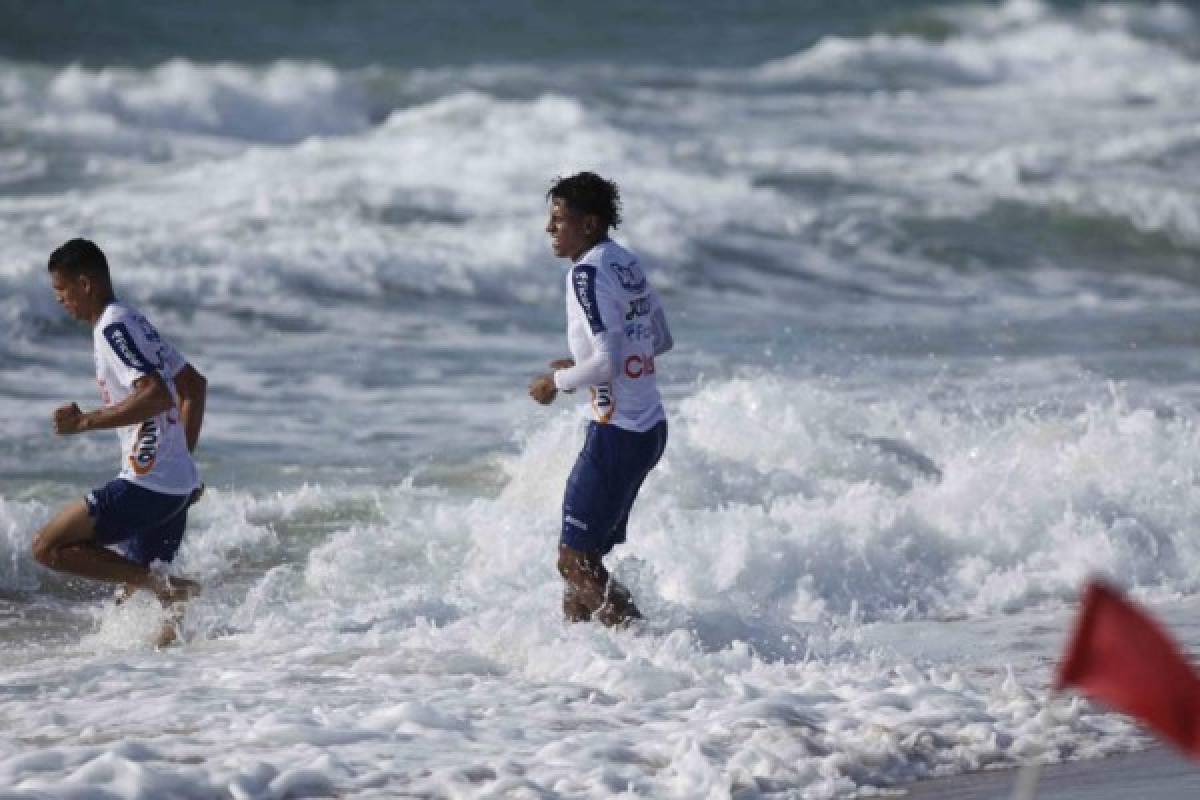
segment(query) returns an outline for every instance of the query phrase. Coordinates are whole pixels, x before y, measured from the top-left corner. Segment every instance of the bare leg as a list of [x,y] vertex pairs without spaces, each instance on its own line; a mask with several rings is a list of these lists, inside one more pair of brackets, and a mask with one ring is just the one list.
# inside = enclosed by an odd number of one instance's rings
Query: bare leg
[[563,613],[566,620],[570,622],[582,622],[590,620],[592,616],[592,610],[583,602],[578,598],[574,586],[568,583],[564,589],[563,600]]
[[575,550],[560,543],[558,568],[566,583],[563,606],[566,619],[572,622],[583,621],[593,618],[608,626],[620,625],[642,617],[626,588],[612,578],[602,563],[602,558],[599,554]]
[[180,627],[182,623],[186,606],[181,600],[167,607],[167,617],[160,628],[155,644],[160,648],[171,644],[178,639]]
[[165,607],[189,599],[200,588],[194,582],[179,578],[171,579],[155,574],[147,568],[95,542],[94,523],[83,500],[67,506],[36,534],[32,548],[34,557],[40,564],[57,571],[110,583],[125,584],[128,589],[145,589],[153,592]]

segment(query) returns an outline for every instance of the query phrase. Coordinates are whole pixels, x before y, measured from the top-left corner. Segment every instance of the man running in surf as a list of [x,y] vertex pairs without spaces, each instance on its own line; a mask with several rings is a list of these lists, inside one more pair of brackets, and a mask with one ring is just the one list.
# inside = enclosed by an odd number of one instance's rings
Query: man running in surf
[[[84,413],[74,402],[54,410],[52,421],[55,432],[63,436],[93,430],[116,429],[123,453],[120,477],[89,493],[85,500],[70,503],[36,534],[32,547],[35,560],[51,569],[95,580],[124,585],[125,594],[141,589],[152,591],[177,622],[184,602],[199,588],[193,581],[169,577],[150,568],[155,561],[171,563],[182,541],[189,507],[203,490],[192,455],[200,436],[206,397],[206,381],[136,309],[115,299],[105,254],[91,241],[73,238],[52,253],[47,264],[56,299],[73,319],[89,323],[93,329],[94,361],[104,407]],[[158,640],[163,646],[175,638],[175,624],[166,624]]]
[[572,358],[551,361],[552,372],[538,376],[529,385],[529,395],[540,404],[549,405],[558,393],[587,388],[590,395],[589,421],[585,444],[568,479],[564,499],[558,568],[566,583],[562,608],[568,622],[596,619],[609,627],[642,617],[627,589],[609,575],[601,559],[625,539],[630,510],[645,478],[664,453],[668,426],[656,382],[656,358],[673,346],[661,301],[649,284],[635,254],[610,239],[609,230],[620,225],[619,196],[616,184],[587,171],[556,181],[547,194],[551,208],[545,231],[550,234],[554,255],[572,262],[566,276],[567,339]]

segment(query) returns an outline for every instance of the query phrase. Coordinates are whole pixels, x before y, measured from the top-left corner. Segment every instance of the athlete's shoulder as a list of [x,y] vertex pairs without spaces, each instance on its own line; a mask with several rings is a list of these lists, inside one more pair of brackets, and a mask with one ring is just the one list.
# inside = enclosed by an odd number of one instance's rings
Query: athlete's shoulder
[[129,307],[122,302],[114,300],[107,305],[102,312],[95,325],[95,330],[101,330],[107,325],[120,320],[128,316],[130,312]]
[[637,259],[632,249],[611,238],[606,238],[599,243],[598,247],[602,249],[607,258],[613,258],[623,260]]
[[97,323],[97,328],[101,329],[108,325],[119,323],[127,326],[136,325],[139,330],[150,326],[149,320],[137,307],[125,302],[114,299],[105,309]]
[[111,339],[111,335],[114,330],[122,329],[129,330],[136,326],[141,328],[140,323],[144,318],[135,308],[123,302],[115,300],[108,304],[95,324],[94,331],[96,340]]
[[601,310],[601,298],[607,295],[600,285],[597,267],[582,259],[574,264],[568,272],[568,296],[573,296],[594,334],[605,330]]
[[598,276],[602,273],[602,266],[604,262],[603,251],[604,242],[595,245],[587,251],[574,262],[567,273],[568,283],[577,292],[586,287],[588,291],[594,291]]
[[628,250],[610,239],[605,239],[595,245],[577,260],[573,266],[572,271],[582,267],[590,268],[603,280],[616,277],[615,270],[617,266],[636,262],[636,257]]
[[115,300],[107,305],[93,327],[93,340],[97,347],[110,339],[110,331],[115,325],[127,322],[128,308]]
[[598,242],[581,257],[577,263],[587,263],[597,267],[602,267],[610,262],[617,261],[623,262],[635,257],[631,251],[608,237]]
[[97,347],[104,343],[126,365],[143,372],[153,371],[153,367],[143,352],[139,341],[157,339],[157,334],[141,314],[133,307],[115,300],[108,305],[98,320],[94,330],[94,336]]
[[642,294],[647,290],[648,284],[645,272],[636,254],[631,250],[611,240],[606,240],[601,263],[605,277],[619,285],[623,291],[633,294]]

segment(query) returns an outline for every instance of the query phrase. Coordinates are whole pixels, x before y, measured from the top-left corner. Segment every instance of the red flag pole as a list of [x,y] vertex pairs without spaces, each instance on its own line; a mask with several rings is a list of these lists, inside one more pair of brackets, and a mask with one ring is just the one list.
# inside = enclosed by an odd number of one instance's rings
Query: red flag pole
[[[1020,768],[1013,788],[1012,800],[1035,800],[1043,765],[1040,760],[1034,759],[1023,764]],[[1045,704],[1047,708],[1052,707],[1060,695],[1058,691],[1052,689],[1048,692]]]
[[1013,791],[1012,800],[1035,800],[1037,788],[1040,778],[1042,763],[1035,760],[1025,764],[1020,768]]

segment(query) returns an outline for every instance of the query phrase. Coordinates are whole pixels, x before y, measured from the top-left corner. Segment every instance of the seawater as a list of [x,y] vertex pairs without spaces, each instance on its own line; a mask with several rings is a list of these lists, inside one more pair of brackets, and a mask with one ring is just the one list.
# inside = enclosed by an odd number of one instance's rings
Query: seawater
[[[940,773],[1115,753],[1146,743],[1130,722],[1074,698],[1047,703],[1047,685],[1084,578],[1103,574],[1150,604],[1191,647],[1200,579],[1197,331],[1200,237],[1199,13],[1189,5],[1012,2],[1001,4],[847,4],[837,13],[797,4],[632,10],[576,26],[519,5],[467,13],[367,5],[359,19],[258,5],[259,24],[231,27],[230,9],[188,12],[115,6],[104,25],[19,13],[0,47],[0,604],[0,786],[5,797],[854,797]],[[57,508],[115,472],[117,445],[107,434],[55,439],[48,413],[63,401],[96,405],[88,334],[55,307],[43,267],[48,251],[75,234],[95,238],[111,257],[120,296],[143,308],[211,380],[200,462],[210,491],[194,511],[178,569],[205,582],[178,648],[152,650],[157,611],[142,599],[119,607],[97,588],[41,571],[28,555],[32,534]],[[616,235],[644,255],[670,313],[678,347],[659,364],[673,439],[636,506],[629,543],[611,561],[649,618],[631,632],[562,624],[554,552],[562,488],[583,434],[573,408],[533,406],[525,382],[564,351],[560,270],[542,233],[549,180],[588,167],[620,182],[627,219]],[[264,34],[285,19],[296,24],[286,43]]]

